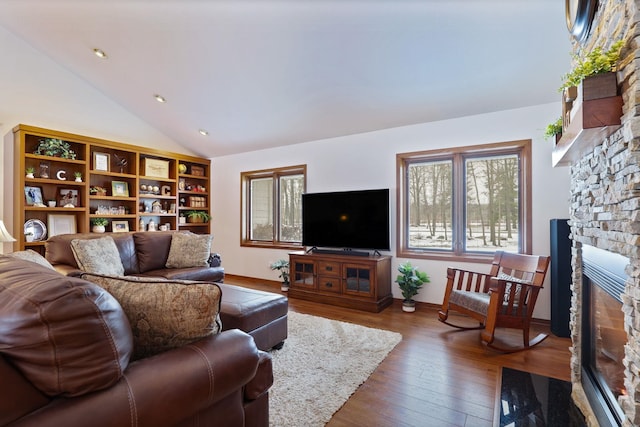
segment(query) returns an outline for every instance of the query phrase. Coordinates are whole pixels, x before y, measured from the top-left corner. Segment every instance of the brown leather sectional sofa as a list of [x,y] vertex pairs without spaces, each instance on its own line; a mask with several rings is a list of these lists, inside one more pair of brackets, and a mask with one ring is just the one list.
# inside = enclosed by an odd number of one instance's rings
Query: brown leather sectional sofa
[[259,350],[250,336],[236,329],[209,336],[193,343],[149,357],[130,362],[133,338],[127,318],[113,297],[97,285],[75,277],[65,276],[47,267],[0,254],[0,426],[94,426],[268,426],[268,391],[273,381],[270,355]]
[[[174,280],[197,280],[217,282],[222,290],[222,302],[220,314],[224,330],[236,328],[251,334],[260,350],[267,350],[281,347],[287,337],[287,323],[288,301],[285,296],[221,283],[224,278],[224,270],[221,264],[220,256],[214,253],[210,258],[210,267],[172,268],[165,267],[171,245],[172,232],[131,232],[129,233],[110,233],[116,244],[127,276],[159,278]],[[74,276],[81,274],[71,249],[71,241],[75,239],[92,239],[104,237],[104,234],[90,233],[56,235],[46,241],[46,259],[61,273]]]

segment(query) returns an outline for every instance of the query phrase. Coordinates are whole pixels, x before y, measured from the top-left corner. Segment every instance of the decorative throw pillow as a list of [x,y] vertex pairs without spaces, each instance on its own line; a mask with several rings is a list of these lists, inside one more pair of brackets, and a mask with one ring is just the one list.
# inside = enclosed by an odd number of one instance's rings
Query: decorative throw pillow
[[185,345],[208,336],[219,333],[222,329],[222,324],[219,318],[221,291],[217,284],[209,282],[179,281],[171,281],[156,279],[103,276],[85,273],[81,277],[99,285],[116,298],[129,318],[134,338],[134,360],[146,357]]
[[78,396],[109,387],[120,379],[129,362],[133,349],[132,333],[126,316],[116,299],[98,285],[76,278],[66,276],[34,263],[7,256],[0,256],[0,306],[2,310],[0,317],[0,351],[35,387],[48,396]]
[[508,303],[512,285],[514,283],[516,287],[514,296],[516,304],[519,301],[522,288],[521,284],[529,284],[532,282],[511,276],[505,273],[499,273],[496,277],[500,280],[504,280],[512,283],[506,283],[505,289],[504,300],[504,304]]
[[48,260],[34,250],[28,249],[29,250],[15,252],[8,254],[9,256],[20,259],[33,262],[41,265],[50,269],[55,270],[55,268],[50,264]]
[[166,264],[167,268],[205,267],[209,265],[208,260],[210,255],[212,235],[203,235],[180,233],[174,233],[172,237],[168,258]]
[[120,276],[124,275],[124,268],[115,242],[111,236],[107,236],[97,239],[75,239],[70,242],[70,245],[79,268],[83,271],[91,273]]

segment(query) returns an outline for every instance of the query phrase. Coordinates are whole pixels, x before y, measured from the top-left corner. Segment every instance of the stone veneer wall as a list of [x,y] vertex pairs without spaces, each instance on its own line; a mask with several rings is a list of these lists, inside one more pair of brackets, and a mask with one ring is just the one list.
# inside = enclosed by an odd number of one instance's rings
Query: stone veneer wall
[[571,370],[574,400],[585,416],[589,425],[595,426],[599,425],[590,409],[580,383],[581,377],[581,362],[582,245],[586,244],[620,254],[630,259],[630,264],[626,270],[628,277],[622,298],[628,342],[625,348],[625,386],[627,394],[620,402],[626,417],[623,426],[640,426],[640,120],[638,116],[638,105],[640,98],[636,71],[640,64],[638,47],[640,18],[638,11],[639,0],[600,0],[597,12],[589,38],[583,43],[574,42],[574,52],[589,51],[596,46],[603,46],[605,50],[616,40],[625,39],[622,66],[618,74],[618,84],[623,96],[623,127],[611,135],[573,166],[571,170],[571,232],[573,241],[572,258],[573,274],[571,320],[572,355]]

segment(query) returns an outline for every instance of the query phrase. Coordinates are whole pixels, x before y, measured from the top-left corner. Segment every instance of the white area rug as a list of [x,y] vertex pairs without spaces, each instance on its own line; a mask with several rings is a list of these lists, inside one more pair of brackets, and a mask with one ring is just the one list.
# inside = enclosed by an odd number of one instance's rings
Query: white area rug
[[270,391],[270,423],[272,427],[324,426],[332,416],[369,376],[386,356],[401,341],[402,336],[398,333],[292,312],[288,312],[288,337],[282,350],[272,350],[274,377],[274,384]]

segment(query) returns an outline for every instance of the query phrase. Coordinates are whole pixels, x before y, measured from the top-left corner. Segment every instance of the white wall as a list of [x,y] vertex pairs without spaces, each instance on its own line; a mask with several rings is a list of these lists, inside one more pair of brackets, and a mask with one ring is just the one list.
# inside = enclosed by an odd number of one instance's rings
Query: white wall
[[[0,26],[0,51],[4,55],[0,68],[0,141],[4,141],[4,149],[0,150],[0,215],[10,231],[14,228],[12,217],[13,179],[12,163],[13,127],[20,123],[142,146],[147,146],[187,154],[193,153],[170,139],[127,111],[112,100],[66,69],[57,64]],[[11,244],[0,244],[0,253],[11,250]]]
[[[533,252],[537,254],[549,254],[549,218],[567,218],[569,211],[569,168],[551,168],[552,143],[542,138],[545,126],[557,118],[559,105],[554,103],[546,105],[410,126],[305,143],[279,148],[217,158],[213,159],[212,187],[213,225],[215,250],[221,253],[226,272],[251,277],[278,280],[278,274],[269,270],[269,264],[277,259],[287,257],[287,251],[271,249],[245,248],[240,246],[240,172],[298,164],[307,164],[307,192],[362,189],[391,188],[391,255],[395,255],[396,229],[396,172],[395,157],[397,153],[441,148],[449,146],[464,146],[523,139],[533,139]],[[447,266],[453,263],[411,259],[412,264],[429,274],[431,283],[423,287],[416,300],[439,304],[443,297]],[[550,295],[548,282],[537,304],[535,317],[550,319]],[[393,258],[392,271],[394,278],[398,264],[407,260]],[[476,264],[459,264],[466,268],[484,268]],[[394,297],[400,298],[400,293],[395,282],[393,288]]]

